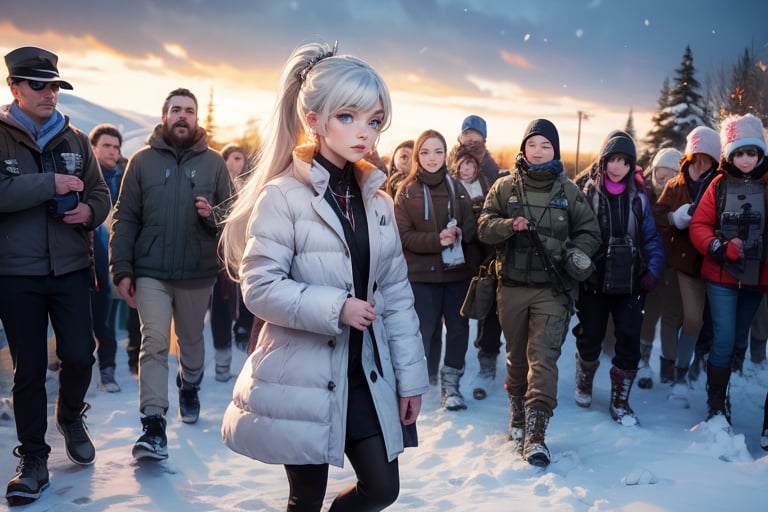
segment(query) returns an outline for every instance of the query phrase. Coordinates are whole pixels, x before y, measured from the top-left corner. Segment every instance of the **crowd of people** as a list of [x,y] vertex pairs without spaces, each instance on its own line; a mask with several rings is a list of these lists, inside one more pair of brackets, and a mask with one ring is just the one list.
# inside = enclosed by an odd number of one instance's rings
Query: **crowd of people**
[[[396,500],[400,489],[398,454],[419,442],[415,428],[424,392],[438,385],[443,409],[458,412],[470,406],[461,389],[470,345],[470,319],[461,314],[481,266],[495,278],[492,306],[477,320],[476,353],[480,370],[471,380],[472,398],[482,401],[495,385],[508,393],[510,452],[537,467],[551,463],[545,434],[558,402],[558,359],[575,314],[576,366],[573,396],[577,405],[589,409],[606,337],[612,337],[609,415],[619,426],[640,423],[629,402],[633,386],[669,385],[669,399],[688,407],[690,382],[706,374],[708,421],[721,416],[730,425],[729,379],[741,370],[748,346],[754,363],[766,361],[768,265],[766,134],[759,118],[749,114],[724,119],[720,132],[701,126],[688,133],[685,149],[661,148],[644,175],[632,136],[618,129],[607,135],[591,168],[575,181],[565,175],[557,126],[546,118],[533,119],[524,131],[513,168],[502,170],[487,148],[488,127],[482,116],[467,115],[451,148],[442,133],[430,128],[397,146],[389,159],[378,156],[375,143],[391,121],[392,104],[385,81],[368,63],[322,43],[308,43],[294,50],[281,73],[277,102],[253,168],[243,147],[232,144],[213,151],[198,120],[198,100],[189,89],[175,88],[163,100],[160,119],[144,147],[127,160],[121,155],[122,135],[113,125],[99,125],[86,137],[56,107],[59,90],[74,88],[59,75],[57,55],[38,47],[20,47],[5,56],[13,102],[0,109],[0,247],[0,341],[10,353],[0,372],[0,401],[0,421],[15,421],[19,463],[5,496],[11,505],[33,502],[49,485],[45,379],[50,365],[48,326],[54,331],[58,391],[54,419],[72,463],[92,465],[97,455],[85,419],[93,364],[97,363],[102,391],[120,393],[115,364],[117,303],[126,304],[129,372],[138,378],[140,434],[131,451],[135,459],[166,460],[170,352],[179,358],[177,419],[197,423],[205,360],[204,325],[209,310],[217,382],[228,383],[239,369],[231,367],[233,345],[249,353],[222,421],[222,438],[229,449],[262,462],[284,465],[289,487],[288,511],[319,511],[325,498],[329,466],[351,462],[357,479],[333,499],[331,511],[382,510]],[[661,335],[658,377],[651,370],[651,356],[658,323]],[[496,380],[497,358],[506,343],[506,375]],[[768,450],[768,413],[760,431],[762,447]]]

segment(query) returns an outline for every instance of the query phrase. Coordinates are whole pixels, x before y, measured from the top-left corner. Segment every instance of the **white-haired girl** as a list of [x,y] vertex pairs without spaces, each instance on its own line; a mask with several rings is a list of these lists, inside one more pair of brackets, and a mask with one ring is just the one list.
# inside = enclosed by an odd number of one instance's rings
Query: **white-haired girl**
[[330,511],[381,510],[396,500],[399,492],[398,454],[404,449],[404,433],[412,433],[428,383],[425,359],[391,199],[380,189],[386,175],[363,160],[390,121],[391,105],[388,89],[379,74],[364,61],[349,55],[339,55],[328,45],[313,43],[296,48],[283,70],[276,107],[265,133],[263,150],[252,176],[239,195],[225,225],[221,243],[228,266],[238,269],[245,303],[255,316],[265,321],[254,352],[248,358],[234,388],[233,399],[223,418],[222,438],[232,450],[261,461],[285,465],[290,488],[288,511],[320,510],[324,500],[329,465],[342,467],[345,453],[359,480],[334,498]]

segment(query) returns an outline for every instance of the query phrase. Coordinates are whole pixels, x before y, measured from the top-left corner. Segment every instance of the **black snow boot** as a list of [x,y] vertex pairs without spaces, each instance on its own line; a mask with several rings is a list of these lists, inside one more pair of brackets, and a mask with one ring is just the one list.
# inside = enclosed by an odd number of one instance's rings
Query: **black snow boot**
[[176,383],[179,389],[179,405],[178,416],[181,421],[188,424],[193,424],[198,421],[200,410],[200,402],[198,393],[200,386],[200,382],[196,383],[190,383],[183,380],[180,374],[177,374]]
[[723,415],[730,425],[731,421],[731,414],[730,403],[728,395],[728,386],[731,373],[731,368],[721,368],[709,364],[707,370],[707,396],[708,414],[707,421],[717,415]]

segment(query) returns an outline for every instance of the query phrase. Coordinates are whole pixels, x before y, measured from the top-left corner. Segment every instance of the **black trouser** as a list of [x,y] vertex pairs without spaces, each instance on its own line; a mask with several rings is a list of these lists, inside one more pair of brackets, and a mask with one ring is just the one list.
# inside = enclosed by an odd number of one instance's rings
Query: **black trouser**
[[139,315],[137,309],[129,307],[128,310],[127,326],[128,336],[128,342],[126,348],[128,356],[129,366],[133,365],[133,366],[138,367],[138,361],[141,344],[141,328]]
[[13,394],[15,421],[22,454],[48,455],[50,448],[45,441],[47,426],[47,397],[45,385],[47,366],[47,330],[49,316],[56,336],[56,354],[60,361],[58,405],[59,415],[64,422],[78,418],[84,406],[84,399],[91,380],[92,367],[95,361],[89,290],[91,274],[87,268],[60,276],[0,276],[0,318],[5,328],[15,368]]
[[245,305],[242,296],[242,294],[238,293],[239,301],[238,305],[239,309],[238,317],[234,324],[233,331],[237,332],[239,329],[243,334],[249,335],[252,329],[254,322],[254,315]]
[[415,309],[420,321],[420,330],[425,348],[429,375],[434,378],[438,374],[440,353],[442,349],[442,333],[443,321],[446,328],[444,365],[457,369],[463,369],[468,345],[469,328],[468,319],[461,316],[459,312],[468,288],[469,280],[464,280],[455,282],[439,283],[411,283],[415,301]]
[[615,356],[612,361],[613,366],[625,371],[632,371],[637,370],[640,357],[640,335],[642,327],[645,294],[641,293],[617,295],[610,295],[586,291],[581,288],[577,305],[579,324],[576,334],[576,343],[579,355],[582,360],[590,362],[598,360],[601,352],[609,314],[612,315],[616,340],[615,349]]
[[477,326],[477,336],[474,345],[479,351],[488,356],[496,356],[500,353],[502,329],[499,320],[496,300],[494,299],[489,312],[484,319],[478,321]]
[[238,295],[236,291],[229,281],[220,273],[214,285],[211,296],[210,317],[210,324],[213,340],[213,345],[215,349],[225,349],[232,347],[233,325],[235,314],[235,309],[238,305],[237,300]]
[[[387,455],[383,438],[381,434],[356,441],[348,441],[345,449],[345,453],[355,471],[358,480],[356,484],[342,491],[334,500],[329,511],[334,512],[361,512],[382,510],[396,500],[399,494],[399,471],[397,459],[387,463]],[[289,501],[286,511],[291,512],[316,512],[321,510],[327,486],[329,464],[317,465],[285,465],[290,489]]]

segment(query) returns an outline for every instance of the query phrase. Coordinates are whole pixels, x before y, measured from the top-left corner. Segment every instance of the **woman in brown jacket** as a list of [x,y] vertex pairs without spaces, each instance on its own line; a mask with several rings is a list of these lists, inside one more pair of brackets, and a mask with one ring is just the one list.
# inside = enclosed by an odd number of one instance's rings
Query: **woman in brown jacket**
[[446,347],[443,367],[440,373],[442,404],[448,410],[466,409],[466,405],[459,389],[459,381],[464,372],[464,362],[468,344],[469,328],[467,319],[462,317],[459,312],[477,262],[465,258],[467,245],[476,240],[476,223],[472,211],[472,203],[465,189],[450,176],[446,167],[446,141],[438,131],[428,130],[420,135],[415,143],[412,169],[398,189],[395,200],[395,213],[419,319],[431,383],[436,383],[442,344],[443,322],[446,328]]
[[716,174],[720,152],[720,137],[716,130],[701,126],[694,129],[687,137],[687,143],[680,166],[681,172],[668,181],[654,208],[654,216],[663,240],[668,266],[675,271],[680,293],[682,308],[682,324],[675,350],[674,360],[662,357],[661,364],[675,365],[674,385],[670,399],[678,400],[683,407],[688,407],[687,390],[687,375],[690,363],[703,322],[706,292],[704,282],[700,276],[702,257],[691,244],[688,228],[692,216],[704,192]]

